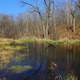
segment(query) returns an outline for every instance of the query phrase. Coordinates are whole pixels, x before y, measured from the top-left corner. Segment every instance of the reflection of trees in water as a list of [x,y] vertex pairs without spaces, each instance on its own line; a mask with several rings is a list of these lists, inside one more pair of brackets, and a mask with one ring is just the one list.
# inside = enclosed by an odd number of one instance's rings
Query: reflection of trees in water
[[58,65],[57,71],[58,70],[59,70],[58,73],[57,72],[53,70],[49,70],[50,72],[49,73],[53,78],[54,75],[52,74],[56,73],[57,75],[55,75],[57,80],[57,78],[60,78],[61,79],[62,74],[60,73],[66,74],[70,72],[74,72],[74,75],[77,75],[75,74],[79,75],[80,71],[79,72],[79,67],[75,67],[78,66],[79,66],[80,55],[79,52],[80,54],[79,45],[78,47],[73,45],[74,46],[67,45],[69,46],[63,47],[65,46],[56,46],[52,45],[40,44],[42,43],[39,44],[35,42],[34,44],[30,43],[26,45],[29,47],[21,53],[28,55],[27,58],[27,59],[31,60],[33,65],[36,65],[36,63],[42,63],[40,64],[45,63],[45,60],[46,62],[48,58],[48,65],[50,65],[54,62],[57,66]]
[[[48,49],[49,51],[48,51],[49,53],[48,53],[49,59],[57,64],[57,63],[59,68],[58,68],[60,71],[59,73],[61,73],[62,70],[63,74],[66,74],[67,75],[68,73],[72,73],[73,72],[74,75],[73,77],[74,79],[74,76],[78,76],[79,77],[79,73],[80,73],[80,71],[79,71],[79,67],[76,66],[79,66],[79,64],[80,62],[79,61],[80,60],[79,57],[80,57],[80,54],[79,53],[80,53],[79,46],[75,46],[75,45],[71,46],[71,45],[68,45],[67,47],[60,47],[59,45],[58,47],[56,46],[56,48],[51,46],[50,47],[48,47]],[[51,71],[49,72],[51,74],[52,78],[54,77],[54,75],[53,74],[55,74],[55,72],[54,71]],[[61,76],[63,76],[60,74],[60,76],[57,76],[59,78],[61,79]],[[49,64],[51,64],[50,62]],[[58,80],[60,80],[58,79]],[[77,67],[77,68],[76,67]],[[53,76],[52,75],[53,75]],[[56,75],[55,76],[56,76]],[[51,77],[50,77],[51,78]],[[50,79],[51,80],[51,79]],[[53,80],[53,79],[52,79]],[[77,80],[78,80],[78,79]]]
[[[21,51],[16,52],[16,55],[14,56],[20,56],[20,55],[24,57],[25,59],[26,57],[26,63],[28,62],[29,64],[36,65],[37,63],[41,63],[42,64],[46,62],[48,59],[48,65],[50,66],[45,65],[47,66],[45,67],[52,68],[48,70],[48,75],[50,79],[51,80],[53,80],[54,77],[54,80],[63,80],[63,77],[68,75],[68,73],[72,73],[73,71],[74,75],[80,76],[79,75],[80,71],[79,69],[80,67],[79,66],[80,56],[79,52],[80,54],[80,49],[79,49],[80,47],[78,46],[79,47],[75,46],[70,46],[66,47],[62,46],[56,46],[43,44],[41,43],[39,44],[35,42],[33,45],[32,43],[26,44],[27,47],[28,48]],[[23,56],[24,55],[26,56]],[[32,61],[29,61],[30,60]]]

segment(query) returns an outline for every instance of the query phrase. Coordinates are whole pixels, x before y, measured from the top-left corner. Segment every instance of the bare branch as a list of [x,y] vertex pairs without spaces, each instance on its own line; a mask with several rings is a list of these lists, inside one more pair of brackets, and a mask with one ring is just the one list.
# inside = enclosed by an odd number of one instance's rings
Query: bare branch
[[48,7],[46,0],[44,0],[45,6]]
[[39,9],[39,7],[37,7],[25,1],[21,0],[21,4],[22,3],[29,6],[33,8],[32,12],[34,12],[38,13],[40,17],[42,17],[41,13]]
[[31,4],[26,2],[26,1],[21,0],[21,3],[25,4],[35,9],[38,9],[36,7]]

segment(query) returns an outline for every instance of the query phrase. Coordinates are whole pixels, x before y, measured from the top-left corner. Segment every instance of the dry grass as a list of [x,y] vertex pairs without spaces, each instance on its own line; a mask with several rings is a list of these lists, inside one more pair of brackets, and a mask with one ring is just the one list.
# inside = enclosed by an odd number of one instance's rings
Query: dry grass
[[80,40],[80,28],[78,27],[77,27],[75,32],[70,31],[72,30],[66,30],[68,29],[64,26],[57,28],[58,36],[60,40],[66,40],[75,39],[73,40],[78,39]]
[[10,62],[14,55],[14,51],[10,50],[3,50],[1,51],[0,52],[0,69],[1,69],[5,68],[8,63],[10,63]]

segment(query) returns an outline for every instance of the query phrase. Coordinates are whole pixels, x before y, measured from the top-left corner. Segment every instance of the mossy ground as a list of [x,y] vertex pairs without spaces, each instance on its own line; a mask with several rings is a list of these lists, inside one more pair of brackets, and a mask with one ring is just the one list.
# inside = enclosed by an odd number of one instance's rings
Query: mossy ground
[[21,45],[16,45],[19,44],[32,43],[37,43],[41,44],[39,43],[43,44],[42,43],[46,44],[57,45],[80,45],[80,40],[76,39],[77,40],[57,40],[43,39],[19,39],[15,40],[11,39],[0,39],[0,50],[4,49],[3,50],[7,49],[8,51],[8,49],[11,50],[19,50],[27,48],[26,46],[21,46],[23,45],[19,46]]
[[44,39],[24,39],[20,40],[15,40],[15,43],[21,43],[19,44],[24,43],[35,43],[33,42],[42,43],[54,45],[74,45],[72,44],[76,45],[80,45],[80,40],[76,39],[77,40],[56,40]]

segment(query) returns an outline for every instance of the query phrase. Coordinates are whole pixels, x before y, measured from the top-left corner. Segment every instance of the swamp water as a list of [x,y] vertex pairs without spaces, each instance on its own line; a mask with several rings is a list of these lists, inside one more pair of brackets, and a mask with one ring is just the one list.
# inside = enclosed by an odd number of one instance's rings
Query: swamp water
[[33,43],[28,43],[24,44],[16,44],[16,46],[23,46],[27,47],[21,50],[9,51],[11,50],[4,50],[9,54],[5,54],[7,53],[1,51],[0,54],[0,80],[80,80],[80,51],[80,46],[72,45],[63,46],[57,45],[58,46],[53,45]]

